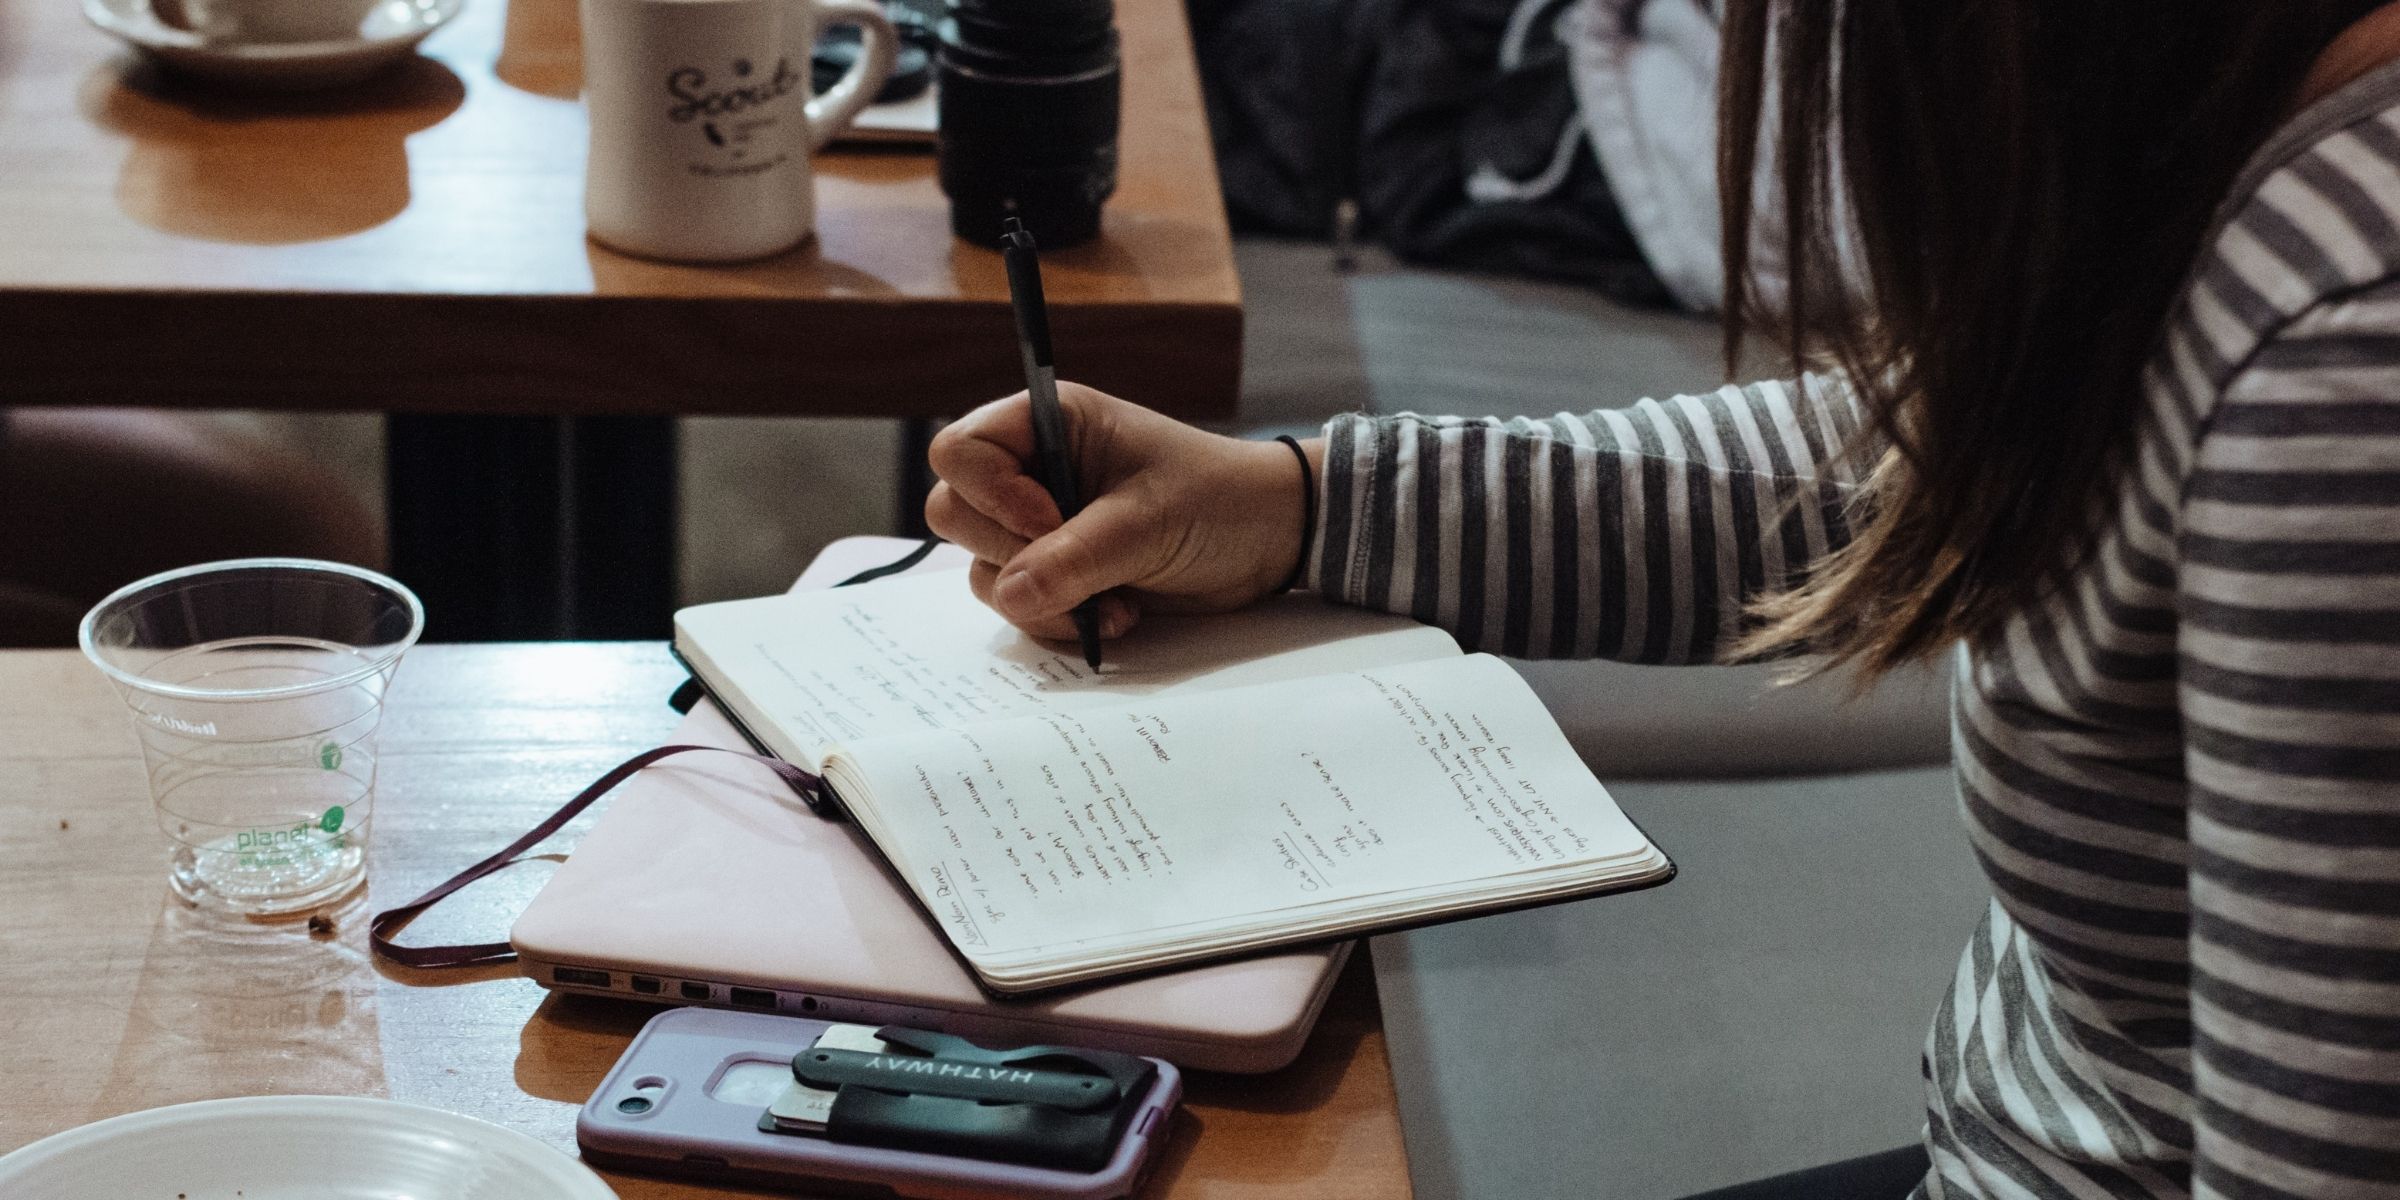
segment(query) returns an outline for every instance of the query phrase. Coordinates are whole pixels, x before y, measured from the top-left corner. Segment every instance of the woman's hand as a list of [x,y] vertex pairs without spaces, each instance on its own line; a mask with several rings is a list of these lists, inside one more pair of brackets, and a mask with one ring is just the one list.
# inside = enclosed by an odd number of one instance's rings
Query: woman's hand
[[1299,466],[1288,448],[1275,442],[1246,442],[1215,435],[1079,385],[1060,383],[1060,402],[1075,454],[1082,511],[1062,527],[1057,508],[1035,476],[1030,401],[1025,392],[986,405],[943,430],[930,445],[930,463],[940,480],[926,502],[931,530],[977,556],[969,578],[975,594],[1009,621],[1037,637],[1073,639],[1070,609],[1098,595],[1102,637],[1121,637],[1145,611],[1224,611],[1244,606],[1271,592],[1290,574],[1301,553],[1304,489]]

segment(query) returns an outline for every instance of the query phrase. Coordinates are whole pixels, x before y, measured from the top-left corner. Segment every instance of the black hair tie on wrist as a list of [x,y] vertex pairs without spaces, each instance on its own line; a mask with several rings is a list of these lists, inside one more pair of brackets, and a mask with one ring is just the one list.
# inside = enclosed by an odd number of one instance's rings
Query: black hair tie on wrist
[[1275,440],[1290,448],[1298,461],[1304,490],[1304,504],[1301,552],[1290,573],[1274,593],[1280,594],[1292,591],[1302,581],[1316,530],[1318,497],[1313,470],[1304,450],[1297,439],[1290,435],[1279,435]]

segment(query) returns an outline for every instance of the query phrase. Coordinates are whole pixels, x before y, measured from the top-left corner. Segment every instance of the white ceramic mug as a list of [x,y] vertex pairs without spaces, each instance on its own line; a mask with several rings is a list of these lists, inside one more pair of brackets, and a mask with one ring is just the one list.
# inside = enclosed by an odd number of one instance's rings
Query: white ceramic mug
[[[898,40],[878,0],[580,0],[590,143],[586,182],[586,211],[589,234],[610,246],[647,257],[698,262],[740,261],[778,253],[806,239],[813,229],[815,198],[810,156],[853,119],[890,77]],[[810,79],[810,55],[821,23],[860,26],[864,41],[857,62],[832,89],[815,96]]]

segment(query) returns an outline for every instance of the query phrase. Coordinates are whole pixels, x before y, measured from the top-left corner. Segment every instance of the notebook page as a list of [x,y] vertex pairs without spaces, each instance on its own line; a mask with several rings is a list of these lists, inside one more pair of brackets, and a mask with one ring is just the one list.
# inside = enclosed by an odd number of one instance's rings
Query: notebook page
[[1281,597],[1231,615],[1146,617],[1129,636],[1107,644],[1103,670],[1095,677],[1074,647],[1044,644],[1017,631],[973,596],[964,571],[888,579],[851,587],[697,606],[676,614],[676,645],[754,732],[785,758],[814,770],[832,744],[1184,691],[1195,692],[1459,654],[1448,634],[1400,617],[1337,606],[1306,596]]
[[1009,962],[1046,948],[1071,957],[1075,945],[1114,950],[1149,933],[1185,941],[1213,926],[1247,925],[1268,912],[1295,919],[1397,893],[1456,893],[1443,885],[1631,861],[1651,849],[1582,763],[1529,687],[1499,659],[1476,654],[1270,686],[1017,718],[996,724],[869,742],[839,751],[828,769],[859,820],[970,958]]

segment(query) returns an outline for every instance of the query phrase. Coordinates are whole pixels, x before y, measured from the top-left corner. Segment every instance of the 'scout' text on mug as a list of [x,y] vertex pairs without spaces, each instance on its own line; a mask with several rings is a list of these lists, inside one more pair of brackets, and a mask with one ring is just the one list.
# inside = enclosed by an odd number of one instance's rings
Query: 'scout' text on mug
[[[678,102],[668,110],[668,117],[679,124],[696,118],[730,116],[761,107],[791,92],[799,83],[799,77],[788,59],[778,59],[773,77],[756,82],[711,89],[707,72],[697,67],[682,67],[670,72],[666,81],[666,91]],[[747,60],[736,64],[735,75],[749,75]]]

